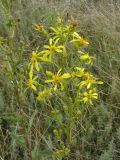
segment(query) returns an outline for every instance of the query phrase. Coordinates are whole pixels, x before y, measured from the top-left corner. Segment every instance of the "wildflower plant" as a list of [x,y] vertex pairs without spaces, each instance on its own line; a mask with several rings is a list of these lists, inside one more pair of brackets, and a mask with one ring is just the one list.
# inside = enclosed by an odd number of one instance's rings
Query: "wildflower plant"
[[43,106],[47,104],[49,115],[51,115],[52,122],[54,122],[51,127],[52,131],[51,135],[53,144],[53,148],[51,150],[57,160],[61,160],[65,157],[69,157],[71,149],[74,144],[75,133],[74,132],[75,128],[77,128],[78,121],[84,114],[88,109],[94,105],[95,100],[97,100],[99,96],[98,90],[97,89],[97,85],[103,83],[90,72],[89,69],[92,66],[95,59],[93,55],[91,55],[85,51],[86,48],[89,44],[89,42],[79,34],[77,27],[77,21],[73,20],[66,24],[64,22],[59,16],[57,19],[57,23],[55,26],[51,26],[48,31],[41,25],[35,25],[35,30],[39,33],[43,32],[43,36],[45,33],[47,38],[43,46],[43,47],[32,52],[32,53],[29,65],[29,77],[27,85],[27,88],[31,88],[37,95],[36,100]]

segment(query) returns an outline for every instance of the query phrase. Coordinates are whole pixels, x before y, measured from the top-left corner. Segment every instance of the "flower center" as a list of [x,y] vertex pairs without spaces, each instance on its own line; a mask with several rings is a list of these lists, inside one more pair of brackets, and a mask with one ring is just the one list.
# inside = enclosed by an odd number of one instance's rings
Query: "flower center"
[[60,83],[61,79],[59,76],[55,75],[56,76],[53,76],[54,83],[58,83],[56,84]]
[[88,42],[82,38],[80,40],[80,45],[82,45],[83,46],[88,44]]
[[50,50],[51,52],[55,52],[56,48],[55,46],[51,46]]
[[28,81],[28,85],[30,86],[33,85],[33,80],[32,79]]

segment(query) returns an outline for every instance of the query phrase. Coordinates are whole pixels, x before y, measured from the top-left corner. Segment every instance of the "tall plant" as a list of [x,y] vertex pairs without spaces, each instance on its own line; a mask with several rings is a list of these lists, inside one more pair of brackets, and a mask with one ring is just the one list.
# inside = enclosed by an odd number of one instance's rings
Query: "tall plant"
[[32,89],[37,95],[36,100],[40,103],[43,108],[47,106],[49,114],[52,120],[52,127],[51,125],[52,132],[53,148],[51,148],[56,158],[56,159],[60,160],[64,157],[68,157],[70,153],[76,137],[74,133],[77,128],[78,121],[81,117],[85,115],[86,111],[93,106],[94,102],[99,96],[97,88],[97,85],[103,83],[90,72],[90,69],[93,64],[94,56],[86,52],[86,48],[89,44],[89,42],[79,34],[77,27],[77,22],[73,19],[66,24],[65,25],[64,21],[58,16],[56,25],[51,27],[47,29],[42,25],[35,25],[35,30],[39,32],[39,34],[45,38],[45,43],[42,47],[38,47],[32,54],[29,65],[29,78],[27,84],[27,89]]

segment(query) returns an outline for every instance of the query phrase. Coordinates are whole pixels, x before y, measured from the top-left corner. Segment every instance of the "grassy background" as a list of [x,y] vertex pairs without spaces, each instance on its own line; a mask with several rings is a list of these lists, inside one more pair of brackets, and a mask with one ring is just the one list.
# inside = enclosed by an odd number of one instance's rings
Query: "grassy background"
[[35,103],[35,97],[37,96],[32,93],[23,96],[25,85],[25,80],[27,76],[27,66],[30,55],[36,46],[42,44],[42,40],[38,43],[39,35],[34,32],[32,25],[35,23],[41,23],[47,26],[54,25],[56,16],[58,15],[63,16],[67,21],[72,16],[78,20],[79,27],[81,34],[88,38],[90,42],[88,49],[88,52],[92,53],[96,58],[95,66],[92,69],[94,73],[98,75],[99,78],[105,82],[101,89],[101,99],[89,116],[81,122],[79,122],[79,132],[74,134],[78,136],[70,156],[68,160],[120,160],[120,102],[120,44],[119,46],[120,38],[120,0],[42,0],[0,0],[0,69],[0,160],[21,160],[25,159],[40,160],[55,160],[51,155],[50,149],[52,145],[50,133],[50,128],[52,124],[47,114],[47,108],[43,108]]

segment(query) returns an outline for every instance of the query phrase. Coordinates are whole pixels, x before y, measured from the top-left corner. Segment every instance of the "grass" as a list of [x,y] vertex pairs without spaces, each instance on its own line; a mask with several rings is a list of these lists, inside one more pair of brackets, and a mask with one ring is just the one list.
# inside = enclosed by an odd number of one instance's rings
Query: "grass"
[[[51,132],[52,125],[50,116],[48,115],[49,111],[47,107],[45,108],[35,103],[36,94],[30,93],[24,94],[24,89],[26,86],[25,82],[27,75],[27,66],[31,53],[38,45],[42,46],[42,38],[37,35],[32,27],[34,23],[41,23],[48,27],[55,24],[55,19],[57,15],[63,16],[66,20],[70,18],[71,15],[78,20],[79,28],[83,36],[88,37],[90,44],[87,51],[91,53],[96,57],[96,61],[92,70],[100,79],[104,81],[104,84],[101,88],[101,98],[99,102],[85,119],[78,121],[78,131],[74,130],[74,134],[78,136],[72,148],[72,151],[68,159],[71,160],[107,160],[109,159],[120,160],[120,120],[119,116],[120,112],[120,50],[119,46],[120,38],[120,4],[119,0],[89,0],[76,0],[72,1],[54,0],[49,1],[25,0],[18,0],[14,1],[10,0],[6,1],[2,0],[0,4],[0,44],[5,43],[4,47],[0,45],[0,93],[0,159],[3,160],[50,160],[54,159],[51,153],[51,149],[53,146]],[[38,43],[38,39],[41,39],[41,42]],[[56,104],[59,102],[53,102]]]

